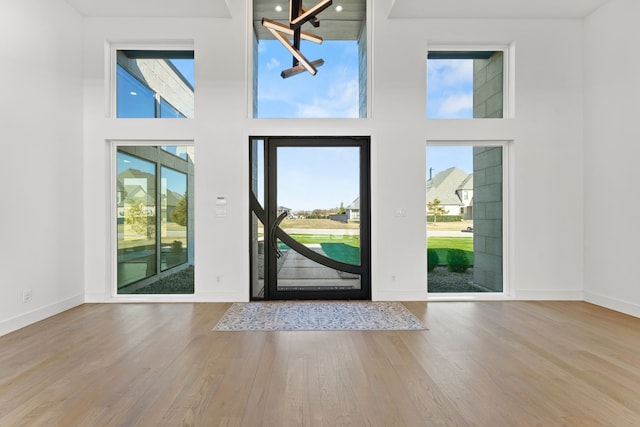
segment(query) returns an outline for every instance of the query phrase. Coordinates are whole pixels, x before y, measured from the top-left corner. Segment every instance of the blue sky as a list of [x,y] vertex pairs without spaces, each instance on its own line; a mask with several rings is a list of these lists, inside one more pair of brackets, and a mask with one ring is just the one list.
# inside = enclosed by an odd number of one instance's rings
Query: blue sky
[[278,147],[278,205],[290,208],[295,211],[302,210],[324,209],[339,207],[342,202],[345,208],[359,196],[359,147],[353,147]]
[[427,118],[473,118],[473,60],[451,60],[429,59],[427,70]]
[[326,62],[317,69],[318,73],[314,76],[306,72],[284,79],[280,75],[281,71],[292,67],[292,56],[277,40],[260,40],[258,47],[258,118],[359,118],[359,80],[358,47],[356,41],[325,41],[320,45],[302,41],[300,50],[310,62],[321,58]]

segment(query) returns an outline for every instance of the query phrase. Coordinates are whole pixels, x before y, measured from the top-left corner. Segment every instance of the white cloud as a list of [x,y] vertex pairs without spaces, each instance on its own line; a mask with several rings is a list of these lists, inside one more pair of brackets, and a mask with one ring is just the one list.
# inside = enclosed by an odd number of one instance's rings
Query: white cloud
[[471,83],[473,80],[473,60],[430,60],[428,63],[428,70],[429,84],[441,87],[446,87],[457,86],[466,83]]
[[272,69],[277,68],[281,65],[278,59],[274,57],[273,57],[267,62],[266,66],[267,70],[274,70]]
[[436,112],[437,117],[450,118],[463,117],[465,112],[473,111],[473,94],[463,93],[448,96],[442,99],[438,104]]
[[359,117],[359,85],[357,80],[350,80],[343,82],[338,82],[329,87],[327,93],[327,97],[315,97],[309,102],[297,102],[297,109],[298,111],[297,116],[301,118],[328,118],[332,117],[349,118],[355,118]]

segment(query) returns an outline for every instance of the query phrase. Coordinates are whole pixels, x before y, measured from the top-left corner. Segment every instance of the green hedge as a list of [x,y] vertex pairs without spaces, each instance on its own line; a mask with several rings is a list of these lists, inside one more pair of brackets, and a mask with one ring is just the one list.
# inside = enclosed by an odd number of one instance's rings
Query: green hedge
[[[438,216],[436,222],[459,222],[463,220],[463,216],[461,215],[444,215],[442,216]],[[434,216],[432,215],[427,215],[427,222],[434,222]]]
[[470,265],[469,261],[464,250],[458,249],[449,249],[447,255],[447,266],[449,271],[454,272],[462,273],[466,272]]
[[439,265],[440,261],[438,253],[435,249],[429,248],[427,249],[427,253],[428,271],[430,272],[432,271]]

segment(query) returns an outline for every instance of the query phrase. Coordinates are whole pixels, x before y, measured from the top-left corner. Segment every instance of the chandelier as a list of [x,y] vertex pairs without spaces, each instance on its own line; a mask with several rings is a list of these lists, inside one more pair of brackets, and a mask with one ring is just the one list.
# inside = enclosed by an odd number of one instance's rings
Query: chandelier
[[[301,30],[302,25],[308,22],[315,28],[319,27],[320,21],[316,16],[327,8],[332,5],[332,0],[322,0],[311,8],[307,8],[302,4],[302,0],[290,0],[289,19],[289,26],[280,23],[266,18],[262,18],[262,26],[269,30],[273,35],[293,56],[293,63],[291,68],[281,71],[281,78],[287,78],[306,71],[315,76],[318,67],[324,64],[324,59],[318,59],[310,62],[300,51],[300,41],[304,40],[319,44],[323,42],[322,38],[314,34],[307,32]],[[293,38],[293,44],[288,40]]]

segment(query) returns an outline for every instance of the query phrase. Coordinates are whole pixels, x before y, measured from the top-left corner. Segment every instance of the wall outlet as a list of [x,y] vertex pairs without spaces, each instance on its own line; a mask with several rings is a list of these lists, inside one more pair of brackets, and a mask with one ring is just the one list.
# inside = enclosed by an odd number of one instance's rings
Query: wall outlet
[[28,303],[32,301],[32,290],[28,289],[30,290],[24,290],[23,293],[23,303]]

